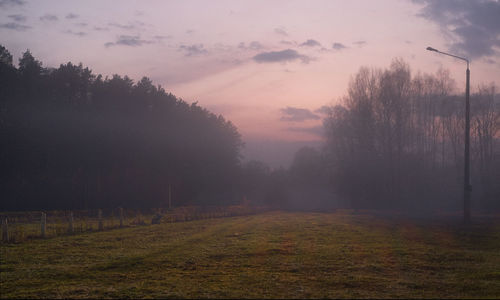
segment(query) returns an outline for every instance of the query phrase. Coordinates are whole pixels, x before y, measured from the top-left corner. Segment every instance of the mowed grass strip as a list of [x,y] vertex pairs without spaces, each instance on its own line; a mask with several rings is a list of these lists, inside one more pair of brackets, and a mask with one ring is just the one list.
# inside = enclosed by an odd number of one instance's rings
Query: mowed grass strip
[[466,229],[460,227],[457,221],[427,222],[377,216],[370,214],[353,214],[341,211],[336,213],[295,213],[275,212],[249,216],[144,226],[31,241],[20,244],[1,244],[0,270],[1,298],[8,298],[198,298],[338,298],[347,297],[422,298],[500,298],[500,220],[491,219]]

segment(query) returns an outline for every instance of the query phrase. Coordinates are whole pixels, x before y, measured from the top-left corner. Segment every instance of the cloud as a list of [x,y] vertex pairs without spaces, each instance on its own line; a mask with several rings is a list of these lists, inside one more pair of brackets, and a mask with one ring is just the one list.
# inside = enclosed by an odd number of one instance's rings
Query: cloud
[[320,125],[316,125],[318,126],[306,127],[288,127],[287,130],[289,131],[298,132],[302,132],[311,134],[319,136],[324,136],[324,127]]
[[303,44],[298,45],[302,47],[305,46],[310,47],[314,47],[318,46],[321,47],[321,44],[317,41],[312,39],[308,39],[306,42],[301,43]]
[[152,37],[154,38],[161,41],[166,39],[170,39],[173,37],[170,35],[166,35],[168,36],[162,35],[156,35]]
[[490,58],[486,59],[485,58],[485,62],[488,64],[496,64],[496,61]]
[[331,106],[324,105],[319,108],[313,111],[315,112],[315,113],[327,115],[331,113],[332,109]]
[[264,48],[264,47],[260,42],[256,41],[252,41],[247,45],[243,42],[239,43],[238,47],[239,49],[252,50],[259,50]]
[[283,108],[279,111],[284,115],[280,118],[281,121],[285,121],[300,122],[308,120],[316,120],[320,119],[320,117],[309,110],[308,109],[292,107],[288,106],[289,107]]
[[186,30],[186,34],[193,34],[197,31],[191,29],[187,29],[189,30]]
[[9,18],[16,22],[25,22],[27,18],[26,16],[18,14],[13,14],[15,15],[9,15],[8,18]]
[[[203,55],[201,58],[195,57],[185,59],[174,64],[176,66],[180,66],[169,70],[156,69],[152,77],[156,82],[163,82],[172,85],[183,84],[200,80],[204,78],[215,76],[220,73],[240,67],[243,62],[233,56],[229,56],[225,59],[219,56],[211,55]],[[215,92],[220,93],[222,90],[235,88],[233,86],[240,84],[248,78],[255,76],[255,73],[233,77],[210,89],[209,89],[207,93]],[[212,53],[211,49],[208,54]],[[177,49],[181,51],[185,50]]]
[[79,16],[78,14],[70,13],[66,15],[65,18],[68,19],[75,19],[79,17]]
[[12,22],[10,22],[8,23],[0,24],[0,28],[1,28],[18,31],[24,31],[31,28],[31,26],[27,26],[25,25]]
[[304,63],[308,63],[311,59],[311,58],[305,55],[300,54],[296,51],[291,49],[287,49],[281,51],[263,52],[256,55],[253,58],[256,62],[261,63],[287,62],[291,61],[300,60]]
[[21,6],[27,3],[23,0],[0,0],[0,7],[15,6]]
[[361,40],[359,41],[354,42],[352,43],[358,46],[361,47],[367,44],[367,42],[363,40]]
[[65,33],[77,36],[82,37],[88,34],[85,32],[80,31],[76,32],[75,32],[71,30],[67,30],[63,32]]
[[111,42],[105,43],[106,48],[107,47],[116,46],[122,45],[120,46],[129,46],[134,47],[141,46],[146,44],[150,44],[154,43],[151,41],[140,39],[140,36],[120,35],[117,40],[116,42]]
[[439,25],[442,32],[450,38],[449,50],[455,53],[465,55],[471,58],[478,58],[498,54],[500,45],[500,1],[493,1],[489,0],[481,1],[473,1],[461,0],[457,1],[445,0],[438,1],[422,0],[413,0],[413,3],[423,5],[418,16],[426,19]]
[[107,31],[110,29],[106,27],[102,27],[96,26],[95,25],[94,30],[99,31]]
[[116,27],[117,28],[129,30],[131,29],[135,29],[135,25],[128,23],[130,24],[122,24],[111,22],[112,23],[108,23],[108,26]]
[[332,46],[333,49],[337,50],[341,50],[347,48],[344,44],[338,42],[334,42]]
[[58,17],[56,15],[50,14],[46,14],[40,17],[41,22],[42,21],[48,21],[52,22],[54,21],[58,21]]
[[113,22],[108,23],[108,26],[117,28],[125,30],[135,30],[145,26],[145,24],[144,22],[136,21],[134,22],[130,22],[126,24],[124,24]]
[[76,26],[83,27],[85,27],[89,24],[85,22],[78,22],[80,23],[75,23]]
[[208,54],[208,50],[205,49],[203,45],[204,44],[194,44],[189,46],[183,45],[180,46],[179,49],[180,50],[185,52],[185,56],[196,56],[201,55]]
[[288,36],[288,34],[284,28],[275,28],[274,31],[277,34],[284,36]]
[[297,42],[293,41],[281,40],[283,41],[280,41],[281,44],[293,46],[297,45]]

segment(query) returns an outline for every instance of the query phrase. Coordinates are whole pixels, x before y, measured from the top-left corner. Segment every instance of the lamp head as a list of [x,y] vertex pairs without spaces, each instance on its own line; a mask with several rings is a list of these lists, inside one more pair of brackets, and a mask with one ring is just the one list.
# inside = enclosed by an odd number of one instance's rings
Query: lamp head
[[438,50],[431,47],[427,47],[426,50],[430,51],[439,52]]

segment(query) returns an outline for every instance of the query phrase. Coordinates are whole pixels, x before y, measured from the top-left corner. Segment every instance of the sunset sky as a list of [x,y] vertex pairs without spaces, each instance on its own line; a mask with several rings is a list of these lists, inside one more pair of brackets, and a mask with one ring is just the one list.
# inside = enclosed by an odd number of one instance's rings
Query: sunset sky
[[69,61],[87,66],[97,74],[110,75],[114,74],[127,75],[135,80],[147,76],[170,92],[190,103],[196,101],[213,112],[222,114],[237,126],[247,145],[246,159],[261,159],[275,166],[288,164],[292,154],[299,146],[307,144],[317,145],[321,138],[321,106],[335,104],[346,92],[350,78],[362,66],[386,68],[393,58],[400,57],[409,63],[413,72],[435,73],[441,66],[450,70],[457,83],[457,93],[463,91],[465,83],[465,64],[458,60],[424,50],[428,46],[471,58],[471,86],[493,82],[500,85],[500,1],[425,1],[394,0],[376,1],[208,1],[46,1],[0,0],[0,43],[12,53],[16,62],[27,48],[47,67],[56,67]]

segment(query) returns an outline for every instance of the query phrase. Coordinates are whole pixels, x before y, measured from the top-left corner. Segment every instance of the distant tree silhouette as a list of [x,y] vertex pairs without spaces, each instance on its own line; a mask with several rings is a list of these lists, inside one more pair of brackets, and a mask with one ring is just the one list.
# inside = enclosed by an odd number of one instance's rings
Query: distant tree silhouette
[[[461,207],[461,188],[463,172],[464,102],[463,97],[454,96],[455,86],[448,72],[440,69],[435,75],[419,74],[412,77],[409,65],[397,58],[387,70],[361,68],[349,85],[348,94],[340,105],[331,108],[329,116],[323,121],[326,131],[326,156],[336,192],[349,199],[352,207],[392,207],[409,208],[415,211],[432,207]],[[500,100],[492,87],[479,89],[471,98],[473,151],[472,158],[474,197],[473,202],[476,207],[500,208],[500,203],[492,199],[500,199],[499,187],[492,182],[500,182],[500,176],[491,169],[500,163],[500,143],[498,133],[500,129]]]

